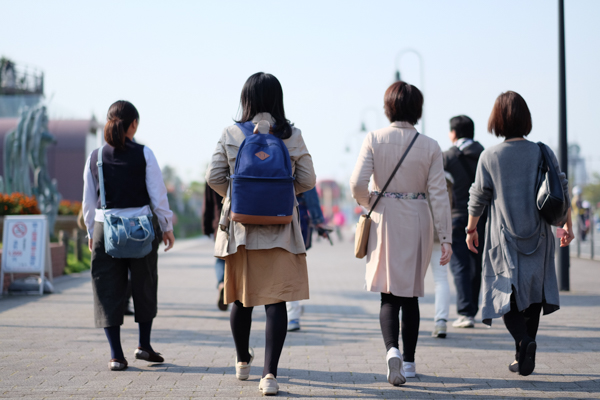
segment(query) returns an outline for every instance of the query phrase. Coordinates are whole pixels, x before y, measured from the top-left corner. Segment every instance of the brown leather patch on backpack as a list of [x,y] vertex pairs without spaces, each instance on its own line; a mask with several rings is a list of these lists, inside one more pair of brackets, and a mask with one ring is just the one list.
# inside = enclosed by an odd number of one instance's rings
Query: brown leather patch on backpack
[[269,157],[270,157],[270,155],[262,151],[260,152],[259,152],[255,154],[259,159],[264,160]]

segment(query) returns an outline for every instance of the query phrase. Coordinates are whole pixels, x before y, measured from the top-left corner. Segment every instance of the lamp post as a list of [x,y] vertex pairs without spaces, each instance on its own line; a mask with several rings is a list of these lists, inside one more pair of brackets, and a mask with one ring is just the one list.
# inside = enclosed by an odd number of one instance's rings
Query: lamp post
[[[566,73],[565,50],[564,15],[564,0],[558,0],[558,7],[559,59],[559,161],[561,170],[568,178],[568,152],[567,129],[566,89]],[[557,259],[558,263],[559,285],[560,290],[565,291],[570,291],[570,278],[569,274],[570,264],[570,258],[569,247],[558,247],[558,255]]]
[[[400,63],[403,56],[407,54],[411,53],[417,56],[419,60],[420,86],[421,93],[424,93],[424,69],[423,58],[419,52],[412,48],[408,48],[400,51],[396,57],[396,71],[395,75],[396,81],[401,81]],[[421,120],[421,133],[425,134],[425,109],[423,108]]]

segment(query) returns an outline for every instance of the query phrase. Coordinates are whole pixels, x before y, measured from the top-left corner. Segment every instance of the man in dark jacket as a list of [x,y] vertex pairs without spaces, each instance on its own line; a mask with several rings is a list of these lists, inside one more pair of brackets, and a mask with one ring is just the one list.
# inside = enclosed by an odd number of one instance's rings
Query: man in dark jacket
[[453,253],[450,263],[450,268],[454,278],[457,294],[457,312],[460,317],[453,323],[453,327],[464,328],[474,328],[474,318],[478,311],[478,305],[481,282],[484,228],[486,221],[483,217],[479,222],[478,228],[480,240],[477,254],[469,251],[466,242],[466,229],[468,221],[468,212],[469,190],[474,181],[478,162],[480,155],[484,149],[482,145],[474,140],[474,123],[470,118],[464,115],[451,118],[449,137],[454,146],[443,153],[444,170],[452,176],[453,184],[452,189]]

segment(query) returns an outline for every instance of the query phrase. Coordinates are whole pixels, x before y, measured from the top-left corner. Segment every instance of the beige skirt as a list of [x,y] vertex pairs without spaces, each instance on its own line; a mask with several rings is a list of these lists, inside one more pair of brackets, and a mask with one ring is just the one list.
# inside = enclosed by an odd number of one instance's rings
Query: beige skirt
[[309,289],[306,259],[306,254],[294,254],[280,248],[260,250],[246,250],[245,246],[239,246],[236,253],[225,258],[224,301],[228,304],[238,300],[246,307],[250,307],[292,301],[309,299]]

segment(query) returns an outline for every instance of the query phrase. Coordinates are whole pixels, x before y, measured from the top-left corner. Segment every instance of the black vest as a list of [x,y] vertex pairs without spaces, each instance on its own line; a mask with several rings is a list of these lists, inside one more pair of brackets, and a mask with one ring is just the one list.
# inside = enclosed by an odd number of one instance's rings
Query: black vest
[[[118,150],[107,144],[103,148],[102,158],[103,164],[104,185],[107,209],[143,207],[150,204],[150,199],[145,182],[146,176],[146,162],[144,154],[144,146],[136,143],[126,138],[125,148],[122,150]],[[101,209],[101,201],[99,189],[99,180],[97,163],[98,157],[98,148],[92,152],[90,162],[90,167],[98,189],[97,192],[98,196],[97,209]]]

